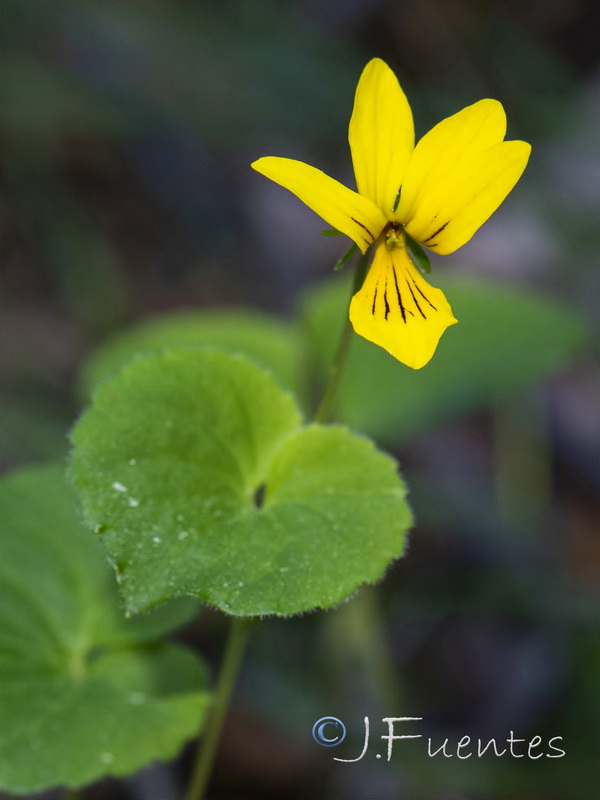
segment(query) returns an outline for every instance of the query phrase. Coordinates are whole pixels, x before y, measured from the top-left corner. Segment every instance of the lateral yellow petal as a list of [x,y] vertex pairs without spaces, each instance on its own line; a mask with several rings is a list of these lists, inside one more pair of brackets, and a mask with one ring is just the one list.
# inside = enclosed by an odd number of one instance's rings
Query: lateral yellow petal
[[276,157],[263,157],[251,164],[254,169],[290,191],[334,228],[348,236],[354,241],[363,253],[378,237],[386,223],[386,219],[378,207],[368,198],[362,196],[331,178],[321,171],[302,162],[291,159]]
[[405,224],[411,221],[420,208],[423,199],[433,194],[440,181],[444,181],[450,173],[458,175],[466,163],[470,161],[474,155],[502,141],[506,133],[506,117],[503,107],[498,101],[491,99],[484,99],[460,111],[437,124],[417,143],[403,182],[400,200],[394,219]]
[[526,166],[531,149],[528,143],[520,141],[509,141],[499,143],[475,155],[458,170],[449,171],[428,194],[422,196],[414,217],[406,227],[410,235],[435,252],[442,254],[452,253],[466,243],[497,209],[518,181]]
[[349,138],[357,187],[360,193],[372,199],[383,211],[388,219],[392,219],[393,207],[414,147],[414,127],[412,113],[406,97],[393,71],[380,58],[373,58],[363,71],[356,90],[354,106],[349,128]]
[[457,322],[442,291],[427,283],[412,263],[403,245],[398,246],[391,250],[381,241],[377,246],[372,264],[362,287],[353,297],[350,306],[350,319],[356,333],[382,347],[398,360],[415,370],[423,367],[433,356],[439,340],[446,328]]

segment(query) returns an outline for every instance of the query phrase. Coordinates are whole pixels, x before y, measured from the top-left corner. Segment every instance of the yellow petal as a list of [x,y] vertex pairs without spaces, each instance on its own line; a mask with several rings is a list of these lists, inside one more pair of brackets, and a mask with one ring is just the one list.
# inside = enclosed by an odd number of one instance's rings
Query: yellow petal
[[457,321],[442,291],[427,283],[412,263],[403,245],[398,246],[391,250],[381,241],[376,248],[373,261],[362,287],[353,297],[350,306],[350,319],[356,333],[382,347],[401,362],[418,370],[430,360],[444,331]]
[[265,157],[257,160],[251,166],[257,171],[289,190],[334,228],[348,236],[356,243],[363,253],[380,234],[386,222],[384,215],[371,200],[358,194],[325,174],[321,171],[302,162],[286,158],[272,157]]
[[475,155],[458,169],[448,172],[445,178],[441,178],[435,188],[422,197],[415,215],[406,227],[411,236],[438,254],[447,254],[453,252],[470,240],[474,233],[481,227],[500,205],[518,181],[527,163],[531,149],[530,145],[521,141],[509,141],[499,143]]
[[484,99],[466,108],[437,124],[417,143],[407,171],[404,178],[399,205],[394,216],[395,220],[405,224],[411,221],[420,208],[425,198],[435,194],[437,186],[450,175],[459,175],[461,170],[476,154],[502,141],[506,132],[506,118],[502,105],[497,101],[490,99]]
[[358,191],[371,199],[381,208],[388,218],[392,219],[393,207],[414,147],[414,129],[412,113],[406,97],[394,73],[381,59],[375,58],[370,61],[363,71],[357,87],[353,111],[349,128],[349,139]]

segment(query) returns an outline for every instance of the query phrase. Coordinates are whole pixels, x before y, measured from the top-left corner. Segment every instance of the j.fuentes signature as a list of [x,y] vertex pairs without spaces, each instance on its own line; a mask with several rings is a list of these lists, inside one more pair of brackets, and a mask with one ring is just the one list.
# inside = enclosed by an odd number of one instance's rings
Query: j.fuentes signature
[[[528,758],[534,760],[544,757],[549,758],[561,758],[567,753],[555,743],[563,742],[561,736],[551,737],[546,744],[538,734],[529,740],[516,737],[511,730],[510,735],[504,740],[488,739],[490,740],[473,739],[469,736],[464,736],[454,743],[445,738],[442,744],[433,742],[432,738],[427,738],[427,755],[432,758],[441,755],[447,758],[455,756],[459,759],[465,760],[473,756],[480,758],[486,754],[501,757],[508,754],[513,758]],[[313,725],[312,734],[315,741],[323,747],[336,747],[346,738],[346,728],[343,722],[335,717],[322,717]],[[410,740],[425,738],[423,734],[411,733],[397,733],[396,724],[421,722],[422,717],[387,717],[382,719],[382,723],[387,727],[387,731],[378,738],[387,743],[387,761],[391,760],[395,741]],[[367,753],[370,743],[370,727],[369,716],[364,717],[364,741],[362,750],[356,758],[333,758],[337,761],[347,763],[359,762]],[[376,758],[382,758],[381,753],[376,753]]]

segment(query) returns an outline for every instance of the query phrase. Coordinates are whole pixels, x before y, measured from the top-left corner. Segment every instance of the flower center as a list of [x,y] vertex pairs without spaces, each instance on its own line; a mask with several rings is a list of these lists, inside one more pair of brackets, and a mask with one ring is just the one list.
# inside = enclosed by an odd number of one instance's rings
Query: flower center
[[391,250],[398,246],[403,245],[404,241],[404,229],[403,225],[397,222],[389,222],[384,229],[382,234],[386,245],[389,250]]

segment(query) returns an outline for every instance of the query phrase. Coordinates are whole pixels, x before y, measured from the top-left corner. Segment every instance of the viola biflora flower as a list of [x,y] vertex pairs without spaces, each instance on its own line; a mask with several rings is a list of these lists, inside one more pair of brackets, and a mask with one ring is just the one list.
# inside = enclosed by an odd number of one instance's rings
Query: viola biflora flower
[[349,189],[317,169],[294,159],[263,157],[251,164],[254,169],[292,192],[335,229],[351,238],[363,253],[374,244],[374,257],[361,289],[351,298],[350,317],[355,332],[387,350],[397,359],[416,370],[429,362],[445,329],[457,322],[442,291],[430,285],[415,266],[419,244],[439,254],[450,254],[469,241],[477,229],[492,215],[515,185],[527,164],[531,146],[524,141],[504,141],[507,120],[502,105],[494,99],[483,99],[439,123],[415,145],[412,111],[395,75],[382,60],[375,58],[366,65],[358,84],[349,129],[349,140],[358,192]]

